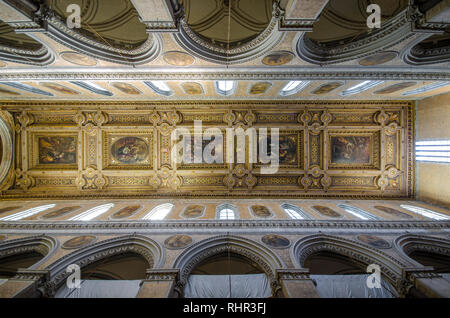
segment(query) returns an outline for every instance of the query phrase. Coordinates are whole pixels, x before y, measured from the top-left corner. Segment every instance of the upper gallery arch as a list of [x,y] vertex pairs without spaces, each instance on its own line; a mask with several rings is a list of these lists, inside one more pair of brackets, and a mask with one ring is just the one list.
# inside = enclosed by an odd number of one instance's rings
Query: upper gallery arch
[[44,45],[35,39],[25,34],[15,32],[14,28],[2,21],[0,21],[0,60],[8,61],[17,63],[41,66],[51,64],[55,59],[54,54]]
[[[314,64],[329,64],[338,63],[370,55],[393,46],[411,35],[411,26],[407,16],[408,0],[330,0],[324,9],[318,21],[314,23],[313,31],[305,33],[300,37],[297,43],[297,53],[303,59]],[[372,4],[378,4],[381,10],[381,28],[369,28],[366,21],[371,12],[367,13],[367,7]]]
[[[111,0],[107,1],[97,0],[21,0],[21,2],[11,2],[15,9],[31,16],[31,20],[39,22],[40,26],[49,37],[75,51],[97,58],[112,62],[131,65],[147,63],[157,56],[160,50],[160,41],[158,35],[149,35],[144,24],[140,22],[138,14],[130,0]],[[31,3],[36,10],[32,12],[24,12],[19,4],[23,2]],[[74,15],[77,11],[74,7],[79,8],[80,16],[80,27],[77,27]]]
[[260,56],[272,48],[282,39],[283,33],[279,31],[279,23],[282,10],[279,5],[279,1],[270,0],[184,0],[179,15],[179,32],[174,34],[175,39],[182,47],[196,55],[213,62],[225,64],[232,63],[239,63]]

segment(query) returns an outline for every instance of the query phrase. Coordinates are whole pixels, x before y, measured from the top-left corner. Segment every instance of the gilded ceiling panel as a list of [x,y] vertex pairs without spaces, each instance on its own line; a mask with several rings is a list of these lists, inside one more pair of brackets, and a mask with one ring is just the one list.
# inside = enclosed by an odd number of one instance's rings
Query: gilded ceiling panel
[[[300,102],[187,102],[181,103],[160,102],[156,103],[118,103],[98,102],[94,103],[48,102],[25,103],[30,109],[22,112],[23,102],[6,103],[6,107],[14,115],[16,128],[15,152],[17,160],[13,168],[16,176],[14,185],[4,192],[4,198],[53,196],[58,197],[161,197],[168,196],[197,197],[320,197],[401,198],[410,197],[413,192],[413,164],[412,160],[413,110],[410,103],[397,101],[371,102]],[[186,131],[189,137],[174,137],[173,132]],[[189,160],[176,162],[176,155]],[[209,152],[215,160],[206,159]],[[278,152],[276,161],[270,156]],[[213,141],[219,143],[212,148]]]

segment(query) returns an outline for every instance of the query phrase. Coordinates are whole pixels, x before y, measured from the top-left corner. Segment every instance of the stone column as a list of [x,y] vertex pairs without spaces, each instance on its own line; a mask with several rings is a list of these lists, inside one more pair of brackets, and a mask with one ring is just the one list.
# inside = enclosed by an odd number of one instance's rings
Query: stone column
[[169,298],[176,297],[174,291],[175,283],[178,278],[179,274],[179,269],[148,269],[147,272],[147,277],[142,283],[139,291],[136,297],[139,298]]
[[49,271],[45,270],[41,270],[19,269],[14,277],[10,279],[6,282],[0,285],[0,298],[37,298],[43,296],[39,289],[49,278]]
[[450,298],[450,283],[440,275],[434,272],[434,269],[431,267],[426,267],[424,268],[409,268],[403,269],[403,283],[404,287],[401,293],[405,296],[409,294],[412,294],[424,297],[437,298]]
[[283,293],[286,298],[318,298],[320,297],[311,278],[309,276],[309,269],[277,269],[277,277],[282,289]]

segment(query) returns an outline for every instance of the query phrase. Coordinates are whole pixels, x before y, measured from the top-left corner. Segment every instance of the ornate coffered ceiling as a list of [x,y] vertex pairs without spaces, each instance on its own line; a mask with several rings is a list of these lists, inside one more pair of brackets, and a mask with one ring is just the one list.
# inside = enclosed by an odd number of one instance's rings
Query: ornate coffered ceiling
[[[398,198],[409,198],[414,191],[412,148],[413,134],[413,109],[409,102],[274,102],[193,102],[173,103],[161,102],[79,102],[75,103],[23,102],[4,102],[3,106],[13,114],[14,123],[9,123],[11,131],[15,130],[15,177],[4,188],[2,198],[83,197],[229,197],[279,197]],[[194,122],[201,119],[203,127],[202,133],[213,127],[222,133],[223,142],[214,152],[219,159],[211,163],[202,160],[196,163],[175,162],[171,154],[178,141],[170,135],[175,128],[183,128],[196,135]],[[240,127],[246,129],[254,128],[259,137],[263,128],[279,128],[279,165],[276,171],[267,171],[268,164],[258,160],[252,162],[248,154],[243,162],[239,160],[242,149],[227,145],[228,134]],[[203,153],[209,142],[203,142],[202,147]],[[248,139],[244,149],[251,149]],[[263,149],[258,146],[259,158]],[[231,164],[229,156],[235,158]]]

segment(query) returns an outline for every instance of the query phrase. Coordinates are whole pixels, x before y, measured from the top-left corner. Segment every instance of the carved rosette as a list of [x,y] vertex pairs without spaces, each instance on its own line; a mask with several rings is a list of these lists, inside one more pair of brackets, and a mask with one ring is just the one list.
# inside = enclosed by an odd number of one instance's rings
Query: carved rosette
[[108,179],[104,176],[102,172],[98,170],[94,167],[90,167],[80,172],[79,172],[75,182],[79,190],[101,190],[108,185]]
[[242,188],[244,187],[250,190],[257,184],[257,178],[252,174],[251,170],[245,168],[244,164],[237,164],[229,174],[224,177],[223,181],[224,185],[228,187],[229,191],[235,188]]
[[18,187],[25,191],[28,190],[35,185],[35,178],[31,176],[26,172],[23,171],[19,169],[16,169],[15,174],[16,174],[16,178],[15,183],[17,188]]

